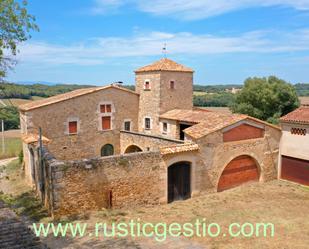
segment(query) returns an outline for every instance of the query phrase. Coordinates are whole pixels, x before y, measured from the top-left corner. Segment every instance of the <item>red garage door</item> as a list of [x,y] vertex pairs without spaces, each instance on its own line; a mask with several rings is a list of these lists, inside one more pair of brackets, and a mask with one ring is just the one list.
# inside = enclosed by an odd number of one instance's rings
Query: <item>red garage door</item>
[[253,181],[258,181],[259,177],[259,173],[258,168],[254,159],[249,156],[239,156],[231,161],[226,167],[223,172],[220,178],[218,186],[218,191],[221,191],[229,189],[240,185],[246,182]]
[[282,156],[282,157],[281,178],[287,180],[299,183],[304,185],[308,185],[309,187],[309,161],[299,159],[285,156]]

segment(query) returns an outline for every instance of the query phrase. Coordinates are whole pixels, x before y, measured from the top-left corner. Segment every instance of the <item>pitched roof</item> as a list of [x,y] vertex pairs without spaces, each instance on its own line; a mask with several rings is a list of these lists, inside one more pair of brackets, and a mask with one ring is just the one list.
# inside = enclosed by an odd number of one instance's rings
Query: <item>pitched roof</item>
[[204,121],[208,121],[218,117],[219,116],[223,115],[223,114],[215,112],[208,111],[206,110],[197,109],[189,110],[179,109],[175,109],[170,111],[169,111],[161,115],[160,118],[165,119],[180,121],[181,122],[196,123],[196,124]]
[[192,137],[196,139],[203,137],[211,133],[222,129],[238,122],[246,119],[248,117],[245,115],[238,114],[234,114],[232,115],[218,115],[217,117],[213,116],[212,118],[207,121],[204,121],[200,123],[190,127],[184,130],[185,133]]
[[165,58],[162,59],[151,64],[140,68],[134,71],[137,73],[140,72],[159,71],[169,71],[188,72],[193,72],[195,71],[190,68],[177,63],[172,60]]
[[282,117],[281,118],[280,120],[284,122],[301,123],[305,124],[309,124],[309,106],[303,106],[293,111]]
[[113,84],[114,85],[110,85],[101,87],[95,87],[78,89],[73,91],[62,94],[57,95],[47,98],[38,100],[25,104],[19,106],[20,111],[27,111],[39,108],[45,106],[64,101],[78,97],[84,95],[89,94],[103,90],[111,88],[122,90],[130,93],[138,95],[139,94],[135,92],[130,90]]
[[[39,135],[37,134],[25,134],[27,135],[22,135],[22,137],[21,138],[24,143],[28,144],[37,143],[39,139]],[[49,139],[44,136],[42,136],[42,142],[45,143],[49,143],[50,141]]]
[[198,144],[192,143],[184,143],[186,144],[177,145],[173,145],[162,147],[161,146],[160,151],[161,155],[165,155],[177,153],[192,151],[199,150],[199,148]]
[[185,122],[196,124],[184,130],[184,132],[193,138],[197,139],[205,136],[211,133],[222,129],[243,120],[249,120],[263,124],[280,130],[280,127],[273,125],[261,120],[242,114],[228,114],[195,109],[193,110],[186,110],[176,109],[167,112],[160,116],[160,118]]

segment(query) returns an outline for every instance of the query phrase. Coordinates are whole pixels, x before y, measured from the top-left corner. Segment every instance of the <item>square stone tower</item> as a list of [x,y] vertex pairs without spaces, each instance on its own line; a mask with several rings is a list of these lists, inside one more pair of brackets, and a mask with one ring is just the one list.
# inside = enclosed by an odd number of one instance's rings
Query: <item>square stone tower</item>
[[159,117],[162,114],[173,109],[192,109],[193,105],[193,75],[194,71],[190,68],[186,67],[166,58],[164,58],[150,65],[140,68],[135,71],[136,79],[136,92],[140,94],[139,111],[139,122],[138,127],[139,131],[154,135],[158,135],[161,134],[160,129]]

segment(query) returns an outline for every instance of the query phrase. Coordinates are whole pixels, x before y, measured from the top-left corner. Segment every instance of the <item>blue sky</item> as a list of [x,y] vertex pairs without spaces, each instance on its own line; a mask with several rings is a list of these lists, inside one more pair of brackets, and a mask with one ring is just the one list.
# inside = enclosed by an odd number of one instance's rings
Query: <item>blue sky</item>
[[134,84],[134,69],[162,58],[162,46],[166,43],[169,58],[191,67],[195,70],[195,83],[204,84],[223,84],[242,83],[247,77],[275,75],[293,83],[309,82],[309,0],[168,0],[154,0],[150,1],[138,0],[47,0],[30,0],[28,7],[30,13],[36,16],[40,31],[32,34],[32,39],[20,45],[19,62],[14,71],[9,73],[8,80],[15,81],[42,81],[100,85],[104,85],[116,81],[122,81],[127,84]]

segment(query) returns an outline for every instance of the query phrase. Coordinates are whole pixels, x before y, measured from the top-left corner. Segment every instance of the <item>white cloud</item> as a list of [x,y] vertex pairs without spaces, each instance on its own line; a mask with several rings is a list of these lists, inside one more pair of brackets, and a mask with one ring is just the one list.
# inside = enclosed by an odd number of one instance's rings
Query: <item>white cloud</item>
[[64,64],[87,65],[99,65],[112,58],[121,58],[143,56],[153,56],[160,55],[163,44],[166,42],[169,55],[195,55],[200,56],[210,54],[235,53],[263,53],[286,52],[309,51],[309,28],[287,33],[272,31],[257,31],[245,33],[238,36],[216,36],[207,34],[199,35],[184,32],[180,33],[165,33],[161,32],[139,33],[131,37],[105,37],[95,38],[77,44],[67,45],[69,46],[51,44],[44,42],[31,42],[24,44],[20,47],[20,53],[18,57],[21,62],[47,64]]
[[95,4],[93,8],[91,8],[91,13],[94,14],[105,14],[115,10],[126,3],[126,0],[95,0]]
[[280,6],[290,7],[301,10],[309,10],[309,0],[154,0],[150,1],[140,0],[95,0],[95,13],[105,13],[111,7],[116,8],[127,4],[131,4],[139,9],[139,10],[157,15],[167,15],[175,18],[192,20],[205,18],[218,15],[237,10],[255,7]]

